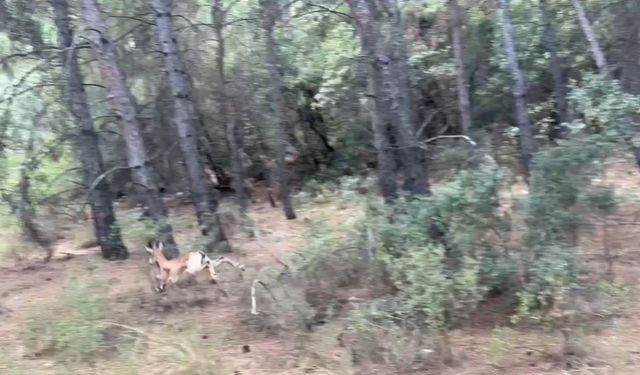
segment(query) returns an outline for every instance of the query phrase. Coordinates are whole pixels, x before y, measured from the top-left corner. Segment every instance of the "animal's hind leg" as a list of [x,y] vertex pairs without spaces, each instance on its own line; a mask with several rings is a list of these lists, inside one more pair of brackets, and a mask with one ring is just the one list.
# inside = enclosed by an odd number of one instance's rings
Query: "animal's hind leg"
[[209,262],[207,265],[207,267],[209,271],[211,279],[211,283],[213,284],[217,284],[217,280],[218,278],[214,268],[212,264]]

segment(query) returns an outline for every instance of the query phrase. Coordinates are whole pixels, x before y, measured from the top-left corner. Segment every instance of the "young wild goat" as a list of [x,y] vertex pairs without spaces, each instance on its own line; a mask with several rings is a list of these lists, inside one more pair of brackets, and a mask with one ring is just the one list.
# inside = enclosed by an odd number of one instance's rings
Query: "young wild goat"
[[150,243],[144,249],[150,254],[149,263],[153,265],[157,265],[160,273],[155,278],[160,281],[160,285],[155,287],[156,291],[160,292],[165,290],[167,282],[176,283],[181,275],[186,272],[188,274],[195,275],[208,267],[212,283],[217,283],[217,275],[214,268],[221,264],[226,263],[244,272],[244,266],[229,259],[221,256],[212,261],[203,251],[191,252],[187,254],[171,260],[167,259],[162,252],[163,246],[162,242]]

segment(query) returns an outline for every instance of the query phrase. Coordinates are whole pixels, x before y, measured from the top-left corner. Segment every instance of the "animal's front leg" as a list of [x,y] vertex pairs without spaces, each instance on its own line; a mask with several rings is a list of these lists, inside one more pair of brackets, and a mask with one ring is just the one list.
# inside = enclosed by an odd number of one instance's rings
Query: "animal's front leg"
[[211,279],[211,283],[213,284],[217,284],[217,275],[213,266],[214,265],[208,264],[207,269],[208,267]]
[[160,274],[156,275],[156,278],[159,282],[159,286],[155,288],[157,292],[162,292],[166,290],[166,286],[167,280],[169,277],[169,272],[166,270],[162,270]]

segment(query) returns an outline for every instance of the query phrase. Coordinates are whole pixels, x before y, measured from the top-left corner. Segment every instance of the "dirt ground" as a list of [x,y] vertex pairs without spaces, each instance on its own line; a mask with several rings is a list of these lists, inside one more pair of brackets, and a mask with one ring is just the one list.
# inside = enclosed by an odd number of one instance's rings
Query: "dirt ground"
[[[572,360],[553,355],[559,350],[560,338],[557,332],[508,328],[508,322],[498,313],[505,308],[488,304],[482,308],[483,314],[449,335],[455,360],[451,365],[435,370],[393,369],[383,363],[352,363],[353,353],[340,345],[338,337],[344,325],[344,316],[328,323],[309,333],[293,328],[275,332],[250,313],[250,289],[252,280],[267,270],[283,268],[280,262],[296,251],[304,240],[307,218],[338,225],[354,214],[355,208],[338,209],[330,202],[307,205],[298,210],[299,220],[285,221],[281,211],[261,202],[251,205],[250,214],[259,235],[249,238],[237,231],[231,239],[235,250],[231,256],[246,265],[246,271],[241,276],[233,269],[223,269],[219,285],[209,285],[204,274],[195,284],[175,286],[163,295],[153,294],[149,283],[147,258],[141,243],[129,243],[131,258],[125,261],[107,262],[101,259],[95,248],[78,249],[64,239],[57,244],[57,259],[47,265],[33,259],[5,262],[0,270],[0,356],[19,358],[23,367],[33,374],[64,374],[70,372],[58,368],[50,358],[32,356],[19,340],[20,330],[29,314],[57,295],[70,275],[90,270],[108,285],[108,305],[119,307],[123,316],[130,316],[126,323],[150,333],[159,333],[182,328],[185,322],[194,322],[197,352],[216,359],[223,367],[223,372],[236,375],[289,374],[419,374],[442,373],[447,375],[534,374],[564,375],[569,374],[640,374],[640,299],[631,296],[621,301],[613,318],[601,319],[594,317],[591,329],[578,339],[586,354]],[[640,253],[636,247],[640,240],[639,204],[630,204],[608,219],[606,225],[600,222],[584,231],[582,243],[586,261],[595,274],[604,272],[603,249],[606,245],[615,256],[614,271],[617,280],[634,289],[640,277]],[[640,174],[628,162],[618,161],[610,167],[605,180],[630,193],[640,191]],[[74,374],[131,373],[103,367],[99,369],[76,370]],[[136,373],[157,373],[153,359],[139,363]],[[182,242],[195,235],[192,230],[178,231],[178,241]],[[177,213],[185,216],[190,209],[183,207]]]

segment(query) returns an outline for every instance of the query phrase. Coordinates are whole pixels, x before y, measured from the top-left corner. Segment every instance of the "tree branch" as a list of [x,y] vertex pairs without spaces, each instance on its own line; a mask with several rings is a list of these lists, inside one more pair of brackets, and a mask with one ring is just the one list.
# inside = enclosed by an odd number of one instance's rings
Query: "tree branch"
[[309,2],[305,2],[305,4],[318,9],[300,14],[293,17],[300,17],[308,15],[314,13],[328,13],[340,16],[348,20],[352,20],[352,16],[346,13],[336,10],[345,2],[342,2],[333,9],[322,5]]
[[152,26],[156,25],[155,24],[154,22],[140,18],[134,16],[122,15],[113,15],[109,14],[107,15],[111,18],[115,18],[128,19],[140,22],[140,23]]
[[460,138],[465,140],[474,147],[478,144],[469,137],[465,135],[441,135],[439,136],[433,137],[428,139],[423,142],[426,143],[430,143],[439,139],[456,139]]
[[[92,182],[87,190],[87,194],[88,193],[95,189],[100,182],[109,175],[114,172],[118,170],[129,169],[132,167],[128,166],[117,166],[112,168],[111,168],[103,173],[99,176]],[[174,142],[170,147],[163,151],[158,153],[145,161],[145,164],[149,163],[157,158],[170,152],[176,146],[177,142]]]

